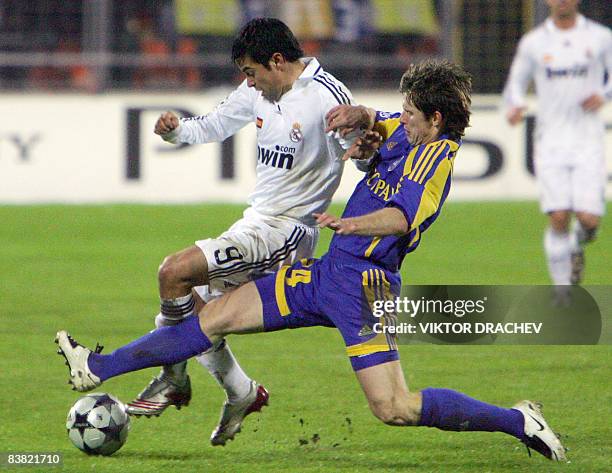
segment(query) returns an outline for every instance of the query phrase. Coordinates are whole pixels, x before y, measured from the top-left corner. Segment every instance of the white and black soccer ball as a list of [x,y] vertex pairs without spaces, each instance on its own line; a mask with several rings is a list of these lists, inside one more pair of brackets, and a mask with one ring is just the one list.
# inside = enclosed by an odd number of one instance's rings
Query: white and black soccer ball
[[122,447],[126,441],[130,425],[130,420],[125,410],[125,406],[115,397],[106,393],[92,393],[78,399],[69,411],[66,422],[69,439],[77,448],[90,455],[110,455]]

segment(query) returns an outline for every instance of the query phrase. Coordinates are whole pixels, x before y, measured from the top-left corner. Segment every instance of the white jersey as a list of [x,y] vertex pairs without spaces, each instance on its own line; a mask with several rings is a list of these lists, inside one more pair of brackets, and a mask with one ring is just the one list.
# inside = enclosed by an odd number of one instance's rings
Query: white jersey
[[315,58],[303,58],[306,67],[289,91],[284,94],[278,102],[266,101],[260,92],[248,86],[246,80],[209,114],[190,118],[182,118],[178,129],[164,137],[168,142],[199,143],[219,142],[234,134],[249,123],[253,123],[257,129],[257,148],[256,185],[247,202],[262,215],[290,217],[308,225],[314,225],[313,212],[321,212],[326,210],[340,182],[344,162],[340,159],[345,152],[340,140],[324,133],[326,113],[333,107],[342,104],[353,104],[352,96],[346,87],[323,69]]
[[507,107],[524,107],[525,94],[530,81],[534,78],[538,103],[536,137],[545,148],[578,148],[589,142],[599,142],[603,147],[604,123],[598,113],[584,112],[580,103],[593,94],[603,95],[607,100],[612,99],[612,78],[604,84],[605,70],[612,74],[612,33],[609,29],[579,14],[575,26],[566,30],[558,29],[551,18],[523,37],[519,44],[504,92],[504,100]]

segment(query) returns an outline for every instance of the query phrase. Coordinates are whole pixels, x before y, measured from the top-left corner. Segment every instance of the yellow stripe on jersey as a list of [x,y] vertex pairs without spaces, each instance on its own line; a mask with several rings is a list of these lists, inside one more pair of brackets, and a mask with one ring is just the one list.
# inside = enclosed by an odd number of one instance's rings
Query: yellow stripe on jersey
[[406,160],[403,172],[403,176],[406,176],[412,171],[413,167],[413,162],[417,151],[420,148],[416,147],[411,150],[411,151],[406,159]]
[[370,245],[366,250],[364,254],[365,257],[370,257],[373,251],[380,242],[381,241],[381,237],[374,237]]
[[437,143],[428,147],[426,153],[428,154],[423,153],[422,158],[418,160],[418,165],[410,175],[409,179],[416,181],[421,174],[424,169],[429,163],[433,161],[434,157],[436,156],[439,149],[440,148],[439,143]]
[[435,162],[442,152],[446,149],[446,145],[442,144],[436,151],[434,155],[430,158],[427,164],[422,167],[420,172],[415,176],[415,180],[420,184],[422,184]]
[[452,160],[455,158],[449,158],[442,161],[438,166],[433,176],[426,183],[417,212],[411,224],[411,230],[415,229],[428,218],[434,214],[438,209],[443,191],[448,178],[452,170]]
[[400,125],[400,121],[399,118],[391,118],[383,121],[377,121],[374,125],[373,130],[379,133],[382,137],[385,142],[397,129]]
[[438,147],[440,146],[440,142],[435,142],[427,145],[423,148],[420,146],[416,148],[417,150],[422,149],[419,157],[413,167],[411,173],[407,176],[411,180],[415,180],[415,177],[421,170],[429,161],[435,152]]
[[390,351],[394,349],[389,345],[387,340],[384,334],[380,333],[371,339],[366,342],[361,343],[354,345],[346,347],[346,352],[349,357],[367,355],[380,352]]
[[281,316],[286,316],[291,313],[286,299],[285,290],[285,276],[290,266],[283,266],[278,272],[276,277],[275,286],[275,293],[277,305]]

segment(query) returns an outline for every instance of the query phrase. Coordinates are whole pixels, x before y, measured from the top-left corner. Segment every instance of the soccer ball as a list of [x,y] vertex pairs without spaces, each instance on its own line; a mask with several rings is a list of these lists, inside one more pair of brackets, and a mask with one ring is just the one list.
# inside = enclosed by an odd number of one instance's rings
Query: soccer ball
[[89,455],[110,455],[122,447],[126,440],[130,426],[130,420],[125,410],[125,406],[115,397],[106,393],[92,393],[78,399],[69,411],[66,422],[66,426],[69,438],[76,447]]

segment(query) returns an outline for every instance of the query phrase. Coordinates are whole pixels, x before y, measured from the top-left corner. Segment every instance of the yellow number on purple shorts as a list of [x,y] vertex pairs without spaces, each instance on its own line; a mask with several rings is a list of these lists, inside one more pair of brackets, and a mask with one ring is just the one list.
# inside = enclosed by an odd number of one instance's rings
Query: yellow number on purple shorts
[[295,287],[298,283],[302,283],[307,284],[311,282],[311,271],[302,269],[296,269],[291,271],[291,275],[286,279],[286,284],[291,287]]

